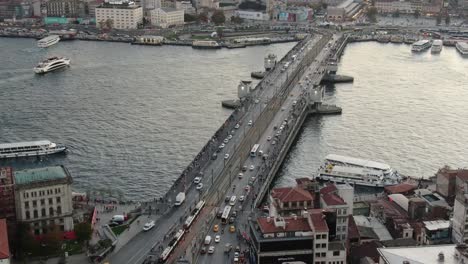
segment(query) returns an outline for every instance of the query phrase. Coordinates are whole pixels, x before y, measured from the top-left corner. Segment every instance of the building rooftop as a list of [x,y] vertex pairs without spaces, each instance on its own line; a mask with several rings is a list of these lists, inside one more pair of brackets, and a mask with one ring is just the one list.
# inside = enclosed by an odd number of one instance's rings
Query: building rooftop
[[339,196],[335,194],[331,193],[332,194],[323,194],[321,197],[326,205],[328,206],[345,205],[346,205],[346,202]]
[[382,241],[387,240],[391,240],[393,239],[386,227],[375,218],[373,217],[364,217],[366,216],[356,215],[358,216],[353,216],[355,222],[360,232],[363,231],[358,227],[364,227],[371,228],[376,235],[377,235],[378,239]]
[[423,221],[425,228],[431,231],[433,231],[443,229],[447,229],[449,228],[451,224],[449,220],[438,220],[434,221]]
[[335,185],[336,184],[329,183],[331,184],[329,184],[324,187],[320,189],[320,193],[322,194],[331,193],[337,191],[337,189]]
[[6,219],[0,219],[0,260],[5,259],[9,259],[10,257],[10,253],[8,237],[7,228]]
[[16,185],[31,184],[29,183],[43,182],[60,179],[65,179],[69,177],[68,171],[62,166],[51,166],[53,167],[48,167],[32,169],[22,170],[14,172],[15,183]]
[[325,217],[321,209],[310,209],[312,210],[308,210],[313,227],[313,230],[316,232],[327,232],[329,231],[328,226],[326,222]]
[[[455,244],[451,244],[449,245],[442,245],[424,246],[408,247],[386,248],[378,248],[379,253],[382,258],[386,264],[401,264],[406,261],[411,264],[438,264],[442,263],[447,264],[457,264],[458,260],[455,257]],[[442,252],[444,258],[443,262],[439,261],[439,256]]]
[[263,234],[283,232],[296,232],[300,231],[305,232],[310,232],[311,229],[306,218],[301,217],[293,218],[295,217],[284,218],[284,227],[281,225],[275,224],[275,218],[267,218],[264,217],[256,219],[261,231]]
[[405,193],[415,190],[417,187],[417,186],[410,184],[406,183],[402,183],[400,184],[395,185],[391,186],[388,186],[384,187],[385,191],[390,194]]
[[402,194],[396,193],[398,194],[394,194],[388,195],[389,200],[395,203],[400,206],[400,207],[406,211],[408,211],[409,203],[409,201],[407,197]]
[[276,188],[271,191],[271,194],[272,198],[277,199],[284,203],[289,202],[311,201],[313,200],[313,196],[307,191],[303,189],[296,187],[288,187],[284,188]]

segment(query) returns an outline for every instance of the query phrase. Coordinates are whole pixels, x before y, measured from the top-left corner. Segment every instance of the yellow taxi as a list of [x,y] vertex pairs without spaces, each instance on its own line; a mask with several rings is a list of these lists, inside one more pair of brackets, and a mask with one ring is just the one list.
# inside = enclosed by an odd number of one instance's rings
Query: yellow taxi
[[213,232],[218,232],[219,230],[219,225],[215,224],[217,225],[214,225],[213,230]]
[[229,229],[230,232],[233,233],[236,231],[235,226],[231,225]]

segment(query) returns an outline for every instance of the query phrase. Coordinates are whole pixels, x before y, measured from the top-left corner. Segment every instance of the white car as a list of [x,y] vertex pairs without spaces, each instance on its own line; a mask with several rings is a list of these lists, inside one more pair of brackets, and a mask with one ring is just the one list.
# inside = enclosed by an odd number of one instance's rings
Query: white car
[[229,154],[225,154],[224,158],[226,161],[229,157]]
[[267,141],[269,141],[273,138],[270,136],[269,136],[267,137]]
[[258,104],[259,102],[258,98],[257,100],[256,98],[255,103]]
[[250,166],[250,171],[253,171],[255,168],[255,166],[253,165]]
[[226,144],[230,141],[229,140],[227,137],[223,142]]
[[210,246],[208,250],[208,254],[213,254],[215,250],[215,247],[214,246]]
[[220,241],[220,235],[216,235],[215,238],[214,242],[215,240],[215,243],[219,243]]
[[197,190],[201,190],[203,187],[203,183],[199,183],[196,187]]
[[238,176],[239,179],[242,179],[244,174],[243,173],[239,173]]
[[219,147],[219,149],[223,149],[225,146],[225,144],[223,142]]
[[143,230],[145,231],[149,231],[151,229],[155,226],[155,222],[153,219],[152,221],[145,223],[144,227],[143,225]]
[[240,126],[240,124],[236,124],[235,127],[235,129],[238,129]]
[[228,135],[227,139],[229,140],[232,139],[233,136],[231,135],[232,134]]
[[272,145],[275,145],[276,143],[276,141],[272,141]]
[[245,197],[243,195],[239,197],[239,201],[242,202],[244,201]]
[[201,182],[202,178],[200,177],[196,177],[195,176],[194,181],[195,184],[199,184]]
[[253,125],[253,121],[251,120],[249,120],[248,125],[251,126]]

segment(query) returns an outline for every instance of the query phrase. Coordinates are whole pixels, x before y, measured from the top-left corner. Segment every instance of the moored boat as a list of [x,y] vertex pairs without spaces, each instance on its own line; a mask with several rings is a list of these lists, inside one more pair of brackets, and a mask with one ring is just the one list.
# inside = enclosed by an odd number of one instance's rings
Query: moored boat
[[193,48],[202,49],[218,49],[222,47],[220,46],[218,42],[209,40],[203,41],[205,40],[195,40],[197,41],[193,41],[192,46]]
[[455,46],[459,53],[463,55],[464,56],[468,56],[468,43],[466,42],[457,42]]
[[339,183],[348,183],[354,185],[373,187],[383,187],[400,183],[403,180],[401,176],[387,164],[373,161],[338,155],[332,154],[325,157],[325,164],[321,166],[315,177],[316,179],[326,181],[331,181]]
[[41,39],[37,42],[37,46],[41,48],[45,48],[53,45],[59,42],[60,38],[58,35],[51,35]]
[[443,41],[439,39],[433,41],[431,49],[431,53],[440,53],[442,50],[443,45]]
[[6,143],[0,144],[0,158],[6,158],[27,157],[47,155],[64,152],[68,149],[64,146],[53,143],[48,140],[41,140],[39,141],[24,142],[12,143]]
[[431,46],[431,41],[427,40],[420,40],[412,44],[412,51],[415,52],[420,52],[430,48]]

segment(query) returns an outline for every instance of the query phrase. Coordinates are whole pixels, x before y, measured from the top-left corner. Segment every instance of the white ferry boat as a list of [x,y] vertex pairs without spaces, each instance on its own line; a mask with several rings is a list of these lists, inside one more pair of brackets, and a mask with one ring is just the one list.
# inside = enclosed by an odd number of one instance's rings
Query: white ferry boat
[[420,40],[412,44],[412,51],[415,52],[420,52],[425,50],[431,47],[431,41],[427,40]]
[[219,43],[215,41],[211,41],[195,40],[194,42],[193,40],[192,46],[193,48],[204,49],[216,49],[221,48],[221,44],[220,46]]
[[461,54],[465,56],[468,56],[468,43],[464,42],[457,42],[456,44],[456,48],[460,53]]
[[34,72],[38,74],[42,74],[56,70],[70,65],[70,59],[62,57],[51,57],[41,62],[34,68]]
[[434,40],[432,44],[431,53],[440,53],[442,51],[443,45],[443,41],[438,39],[436,40]]
[[331,154],[325,158],[325,164],[321,166],[315,178],[319,180],[330,181],[341,183],[348,183],[352,185],[356,185],[372,187],[384,187],[390,185],[395,185],[401,182],[402,178],[389,165],[382,163],[339,155]]
[[59,42],[60,38],[58,35],[51,35],[42,39],[37,42],[37,46],[41,48],[45,48],[55,44]]
[[47,155],[64,152],[68,149],[64,146],[55,144],[47,140],[42,140],[40,141],[23,142],[13,143],[8,143],[0,144],[0,158],[30,157],[35,156]]

